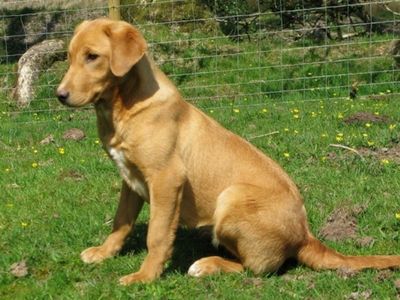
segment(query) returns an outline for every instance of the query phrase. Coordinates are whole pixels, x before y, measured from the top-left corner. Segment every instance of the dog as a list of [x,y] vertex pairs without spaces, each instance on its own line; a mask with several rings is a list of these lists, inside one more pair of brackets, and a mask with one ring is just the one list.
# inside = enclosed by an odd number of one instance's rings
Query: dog
[[245,140],[227,130],[194,106],[184,101],[176,87],[154,63],[147,53],[147,44],[141,33],[133,26],[125,22],[103,18],[83,22],[76,28],[68,50],[69,67],[56,92],[59,101],[70,107],[79,107],[93,103],[95,108],[99,135],[105,150],[118,168],[123,179],[119,203],[113,225],[112,232],[101,246],[88,248],[80,254],[84,263],[98,263],[117,254],[133,228],[144,202],[149,203],[150,211],[147,239],[147,255],[138,271],[120,278],[120,284],[127,285],[137,282],[150,282],[159,277],[172,253],[174,240],[179,223],[190,228],[206,226],[212,227],[213,243],[225,247],[236,259],[231,259],[215,256],[199,259],[190,266],[187,274],[198,277],[220,272],[240,272],[246,268],[257,274],[276,272],[289,257],[314,269],[332,269],[345,268],[355,270],[367,268],[387,268],[400,266],[400,256],[345,256],[325,246],[313,236],[309,229],[303,200],[295,184],[279,165]]

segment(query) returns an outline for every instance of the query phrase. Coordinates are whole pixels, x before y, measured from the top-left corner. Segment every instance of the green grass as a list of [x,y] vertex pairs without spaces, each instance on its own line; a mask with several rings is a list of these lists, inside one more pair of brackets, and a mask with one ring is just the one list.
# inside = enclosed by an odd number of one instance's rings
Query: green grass
[[[148,207],[140,214],[137,229],[120,256],[95,266],[83,265],[78,254],[87,247],[101,243],[110,231],[121,180],[115,167],[105,155],[98,142],[93,109],[71,110],[61,107],[53,97],[53,91],[45,85],[58,83],[65,66],[61,63],[56,66],[56,77],[53,73],[43,75],[40,82],[43,86],[29,108],[21,110],[14,106],[7,93],[0,94],[0,266],[0,299],[35,299],[50,298],[73,299],[158,299],[272,299],[304,298],[321,299],[342,299],[354,292],[371,290],[373,299],[393,299],[397,295],[393,281],[400,277],[400,271],[391,271],[385,280],[379,279],[381,273],[373,270],[362,272],[346,280],[333,271],[316,272],[301,266],[290,266],[285,275],[267,274],[257,280],[252,273],[220,275],[199,279],[190,278],[185,273],[193,260],[216,252],[208,240],[195,231],[183,228],[179,230],[173,257],[161,278],[154,283],[122,287],[117,284],[119,277],[137,270],[146,254],[145,242]],[[372,246],[361,248],[355,241],[327,242],[329,246],[347,254],[400,254],[399,239],[400,221],[394,217],[399,210],[399,164],[394,160],[383,161],[373,157],[361,158],[345,150],[331,147],[332,142],[355,148],[389,148],[399,143],[400,134],[400,98],[394,85],[386,82],[395,80],[396,73],[382,73],[373,78],[364,74],[354,75],[360,81],[373,84],[360,88],[362,99],[348,100],[345,86],[349,80],[348,71],[363,73],[375,66],[355,59],[350,67],[347,63],[305,65],[283,69],[279,67],[280,60],[290,65],[309,60],[315,61],[317,53],[287,51],[282,58],[275,55],[280,46],[274,39],[261,45],[265,51],[260,60],[255,43],[244,42],[239,44],[223,39],[204,45],[200,43],[180,50],[179,55],[188,58],[219,51],[227,53],[224,44],[250,54],[210,57],[195,66],[206,74],[196,76],[191,66],[163,65],[167,73],[194,73],[174,78],[186,97],[204,97],[193,103],[234,132],[246,138],[282,165],[299,186],[304,197],[311,228],[316,235],[334,208],[344,205],[367,204],[367,209],[358,217],[359,237],[370,236],[376,239]],[[367,127],[366,122],[347,126],[342,119],[360,111],[389,116],[390,122]],[[29,275],[16,279],[9,271],[10,264],[27,259]],[[64,130],[74,127],[84,130],[87,137],[79,142],[63,140]],[[371,62],[381,69],[388,69],[392,63],[388,57],[382,57]],[[346,46],[334,45],[329,57],[341,54]],[[56,142],[41,146],[40,140],[52,133]],[[359,46],[357,55],[361,57],[372,50]],[[231,95],[217,102],[208,97]],[[205,86],[219,84],[214,88],[190,88],[201,84]],[[11,70],[12,66],[2,65],[2,73]],[[280,82],[290,74],[292,81]],[[326,158],[333,152],[337,155],[335,159]],[[281,93],[282,83],[285,90],[293,92]],[[373,37],[377,42],[385,37]],[[326,74],[333,75],[325,82]],[[235,68],[243,71],[229,72]],[[213,74],[220,69],[227,71]],[[248,70],[255,64],[256,70]]]

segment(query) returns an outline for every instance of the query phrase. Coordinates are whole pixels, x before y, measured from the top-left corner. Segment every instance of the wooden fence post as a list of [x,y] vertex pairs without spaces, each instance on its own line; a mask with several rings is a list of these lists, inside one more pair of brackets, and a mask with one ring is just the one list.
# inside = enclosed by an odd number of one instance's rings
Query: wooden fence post
[[109,11],[109,17],[113,20],[119,20],[121,19],[120,10],[120,0],[110,0],[108,1]]

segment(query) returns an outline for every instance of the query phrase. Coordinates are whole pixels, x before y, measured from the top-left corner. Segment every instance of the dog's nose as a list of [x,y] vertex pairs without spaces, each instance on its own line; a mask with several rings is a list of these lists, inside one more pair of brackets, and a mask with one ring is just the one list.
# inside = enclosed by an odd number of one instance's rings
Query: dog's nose
[[59,101],[63,104],[65,104],[66,103],[68,98],[69,98],[69,92],[67,90],[63,89],[57,89],[57,90],[56,94]]

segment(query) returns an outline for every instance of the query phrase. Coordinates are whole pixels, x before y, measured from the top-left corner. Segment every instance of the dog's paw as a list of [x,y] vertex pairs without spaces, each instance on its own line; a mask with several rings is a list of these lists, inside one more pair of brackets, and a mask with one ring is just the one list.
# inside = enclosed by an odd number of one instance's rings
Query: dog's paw
[[212,264],[209,264],[207,260],[205,259],[200,259],[192,264],[189,268],[188,271],[188,275],[195,277],[200,277],[213,274],[219,272],[220,270],[218,267]]
[[151,276],[150,276],[144,272],[136,272],[122,277],[119,279],[119,283],[122,285],[126,286],[135,283],[147,283],[153,281],[155,278]]
[[108,253],[105,252],[102,246],[97,246],[99,247],[91,247],[83,251],[80,255],[81,259],[83,262],[88,264],[93,263],[99,263],[108,258],[112,256]]

